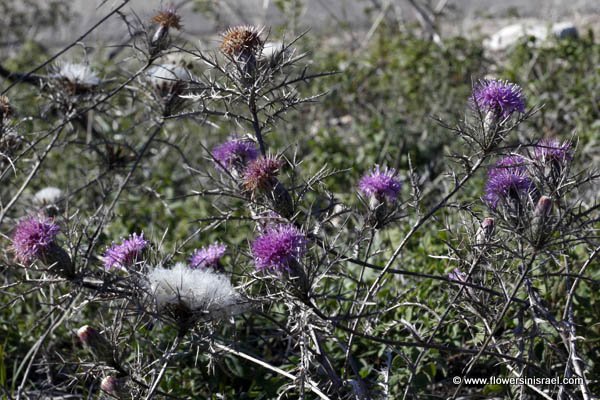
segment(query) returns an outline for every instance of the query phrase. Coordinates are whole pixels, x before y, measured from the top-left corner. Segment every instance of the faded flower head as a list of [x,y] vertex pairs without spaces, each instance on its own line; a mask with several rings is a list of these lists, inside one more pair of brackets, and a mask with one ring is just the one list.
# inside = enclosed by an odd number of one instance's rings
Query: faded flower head
[[501,201],[512,199],[519,199],[524,194],[530,193],[534,188],[533,182],[527,174],[526,161],[522,156],[506,156],[497,163],[494,167],[490,169],[483,199],[494,210]]
[[507,118],[515,112],[523,113],[525,110],[525,98],[522,92],[522,88],[518,85],[507,81],[497,80],[482,80],[474,86],[472,97],[476,107],[483,112],[490,112],[498,117]]
[[76,63],[64,63],[58,67],[55,77],[62,79],[65,84],[68,91],[72,94],[78,94],[93,90],[96,87],[101,83],[100,79],[88,64]]
[[534,158],[544,164],[554,162],[561,163],[572,160],[571,149],[571,142],[560,142],[557,138],[541,139],[534,148]]
[[106,251],[103,257],[104,267],[108,270],[114,268],[125,269],[134,265],[138,260],[149,243],[143,236],[143,232],[139,235],[133,233],[120,244],[113,243]]
[[264,231],[252,244],[252,253],[258,270],[270,269],[282,271],[290,268],[291,263],[296,261],[303,257],[307,250],[307,239],[304,233],[293,225],[289,224],[281,225],[274,225],[267,228]]
[[212,155],[217,162],[218,167],[224,167],[228,169],[235,166],[244,167],[250,162],[255,160],[259,154],[255,144],[250,140],[238,138],[233,138],[215,147],[212,152]]
[[222,258],[225,253],[227,248],[225,245],[218,243],[214,243],[214,244],[204,247],[194,251],[194,252],[189,260],[189,265],[191,268],[208,267],[212,267],[214,268],[219,266],[220,259]]
[[147,276],[151,292],[159,311],[166,312],[171,318],[188,320],[205,315],[213,319],[221,319],[238,313],[242,311],[240,304],[241,297],[235,290],[226,276],[215,272],[211,269],[193,269],[182,263],[178,263],[171,270],[160,266],[153,269]]
[[237,26],[229,28],[226,32],[222,34],[223,38],[220,47],[221,50],[225,55],[233,57],[238,57],[246,55],[253,55],[259,50],[262,45],[262,41],[259,36],[263,30],[253,26]]
[[262,157],[255,160],[248,165],[244,171],[243,180],[244,187],[249,191],[264,190],[271,190],[277,182],[276,177],[278,174],[280,169],[283,165],[283,161],[272,157]]
[[29,217],[20,221],[17,225],[12,238],[14,252],[19,260],[24,263],[33,261],[33,259],[43,257],[45,253],[52,247],[57,236],[60,231],[60,227],[55,223],[53,219],[42,217]]
[[381,201],[385,199],[391,202],[395,202],[399,195],[402,185],[400,181],[397,177],[397,173],[395,169],[388,169],[382,170],[379,166],[375,166],[370,172],[363,176],[359,183],[359,190],[367,196],[372,196]]
[[169,5],[169,6],[163,9],[153,16],[151,20],[154,23],[166,28],[174,28],[178,30],[182,29],[181,21],[181,17],[177,14],[177,10],[173,5]]

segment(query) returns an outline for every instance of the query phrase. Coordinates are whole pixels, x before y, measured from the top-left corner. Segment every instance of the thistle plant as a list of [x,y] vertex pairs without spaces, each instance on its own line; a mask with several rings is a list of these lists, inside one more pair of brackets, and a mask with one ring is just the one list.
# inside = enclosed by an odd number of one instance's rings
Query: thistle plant
[[[374,62],[368,76],[354,78],[351,62],[331,61],[353,80],[352,85],[331,85],[329,68],[310,60],[319,56],[302,50],[318,37],[311,31],[289,40],[279,29],[243,25],[212,32],[217,41],[190,40],[184,11],[168,5],[149,18],[126,12],[126,2],[101,6],[107,15],[81,41],[111,18],[127,25],[131,37],[106,51],[81,53],[75,42],[39,66],[24,72],[0,69],[9,97],[0,97],[0,222],[4,244],[1,290],[4,320],[0,324],[0,390],[9,398],[202,398],[401,399],[478,397],[592,399],[597,393],[595,294],[597,258],[599,254],[596,157],[587,138],[545,136],[529,127],[544,110],[529,87],[499,79],[478,79],[469,89],[463,84],[481,76],[457,76],[454,83],[435,82],[441,104],[446,86],[460,85],[462,115],[435,118],[454,140],[432,152],[437,160],[425,160],[419,146],[396,146],[395,138],[421,126],[408,109],[409,98],[398,100],[402,107],[378,109],[362,97],[363,83],[398,65]],[[533,380],[503,388],[451,383],[452,376],[514,378],[579,378],[550,385]],[[361,57],[361,52],[383,57],[385,41],[345,56]],[[421,44],[418,57],[435,50],[447,58],[444,47]],[[354,87],[350,102],[340,88]],[[418,132],[427,147],[431,131]],[[364,118],[372,107],[380,119]],[[344,148],[358,149],[352,157],[343,154]],[[378,132],[394,124],[403,129]],[[369,131],[354,138],[352,129]]]

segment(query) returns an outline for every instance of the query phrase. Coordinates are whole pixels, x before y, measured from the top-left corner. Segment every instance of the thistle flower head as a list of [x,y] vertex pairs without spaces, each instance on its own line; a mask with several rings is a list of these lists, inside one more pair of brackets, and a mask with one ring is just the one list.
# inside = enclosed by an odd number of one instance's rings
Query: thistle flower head
[[283,161],[272,157],[260,157],[249,164],[246,168],[243,175],[243,183],[245,188],[249,191],[264,190],[268,190],[272,189],[276,182],[276,177],[278,174],[280,169],[283,165]]
[[233,138],[215,147],[212,152],[212,155],[217,162],[218,160],[217,166],[229,169],[234,166],[245,167],[250,162],[255,160],[258,156],[258,151],[255,144],[250,140],[238,138]]
[[66,85],[67,90],[72,94],[78,94],[92,90],[101,83],[101,81],[94,71],[88,64],[76,63],[64,63],[59,66],[55,76],[62,80]]
[[506,156],[497,163],[494,167],[490,169],[483,199],[492,209],[496,209],[499,202],[510,199],[519,198],[524,194],[531,192],[534,188],[533,182],[527,174],[526,161],[522,156]]
[[224,244],[215,243],[214,244],[195,250],[189,260],[189,265],[191,268],[208,267],[217,267],[221,258],[222,258],[225,253],[227,248]]
[[359,190],[367,196],[372,196],[380,200],[386,199],[390,202],[395,202],[399,195],[402,185],[400,181],[397,177],[397,173],[395,169],[387,169],[383,170],[379,166],[375,166],[370,172],[363,176],[359,183]]
[[557,138],[541,139],[534,148],[534,158],[544,164],[551,162],[556,162],[560,163],[572,160],[571,149],[571,142],[560,142]]
[[173,5],[169,5],[169,6],[163,9],[153,16],[151,20],[154,23],[166,28],[174,28],[178,30],[182,29],[181,21],[181,17],[177,14],[177,10]]
[[182,318],[188,322],[203,313],[214,319],[218,319],[236,314],[241,311],[240,302],[241,298],[232,286],[228,278],[210,269],[193,269],[182,263],[178,263],[171,270],[160,266],[153,269],[147,276],[151,292],[159,311],[167,313],[169,317],[176,319]]
[[119,245],[114,243],[105,251],[103,258],[103,262],[106,270],[117,268],[124,269],[133,266],[138,260],[149,243],[143,236],[143,232],[139,235],[133,233]]
[[472,97],[476,107],[483,112],[492,112],[496,117],[507,118],[515,112],[523,113],[525,110],[525,99],[521,87],[516,84],[500,80],[482,80],[474,86]]
[[43,217],[30,217],[20,221],[17,225],[12,238],[14,252],[19,260],[24,263],[33,261],[33,259],[43,257],[45,252],[49,250],[54,243],[56,237],[60,231],[60,227],[52,219]]
[[220,47],[221,50],[225,55],[233,57],[239,57],[243,55],[255,54],[261,47],[263,42],[260,37],[262,30],[253,26],[238,26],[229,28],[226,32],[222,34],[222,41]]
[[291,224],[274,225],[267,227],[264,231],[252,244],[252,253],[258,270],[271,269],[282,271],[289,269],[291,263],[298,260],[303,257],[307,250],[307,239],[303,232]]

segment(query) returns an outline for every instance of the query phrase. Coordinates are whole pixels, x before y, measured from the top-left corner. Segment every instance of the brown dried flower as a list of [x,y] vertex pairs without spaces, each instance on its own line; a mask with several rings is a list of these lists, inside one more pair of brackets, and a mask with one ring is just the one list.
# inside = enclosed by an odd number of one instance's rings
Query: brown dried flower
[[226,32],[222,34],[223,38],[220,47],[223,53],[229,56],[238,57],[242,55],[254,54],[263,44],[260,35],[263,30],[253,26],[237,26],[229,28]]
[[174,6],[170,6],[160,11],[154,16],[152,17],[151,21],[162,26],[166,28],[174,28],[178,30],[182,29],[181,21],[181,17],[178,15]]
[[272,190],[277,183],[276,177],[279,173],[279,169],[283,166],[283,161],[272,157],[263,157],[255,160],[247,166],[246,170],[244,171],[243,182],[245,189],[249,191],[264,190]]

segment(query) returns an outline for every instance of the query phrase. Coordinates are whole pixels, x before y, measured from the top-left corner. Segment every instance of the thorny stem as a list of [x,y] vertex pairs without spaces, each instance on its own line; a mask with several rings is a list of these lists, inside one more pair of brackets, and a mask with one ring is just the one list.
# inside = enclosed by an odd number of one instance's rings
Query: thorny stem
[[[466,287],[463,284],[459,289],[442,314],[435,328],[427,340],[428,344],[432,342],[435,336],[439,331],[453,306],[463,293]],[[403,398],[406,399],[413,380],[416,375],[416,372],[420,363],[425,355],[427,349],[423,349],[419,354],[413,365],[411,374],[407,383]],[[465,280],[468,281],[476,267],[480,262],[484,254],[484,249],[482,249],[472,263]]]
[[252,115],[252,123],[255,135],[258,142],[260,151],[263,157],[266,156],[266,146],[262,134],[262,128],[261,128],[257,110],[256,99],[256,92],[253,87],[251,93],[249,100],[249,108]]
[[184,336],[179,334],[178,334],[173,343],[171,347],[166,353],[163,357],[163,363],[159,372],[152,383],[145,399],[149,400],[153,397],[156,392],[161,381],[165,373],[169,363],[171,359],[176,353],[175,353],[181,342]]
[[580,278],[591,263],[596,257],[600,251],[600,247],[596,247],[582,266],[577,277],[569,290],[563,318],[567,323],[568,329],[567,344],[568,342],[569,359],[576,373],[582,380],[580,385],[580,389],[585,400],[592,399],[592,395],[587,384],[587,380],[580,359],[577,354],[576,341],[577,340],[576,333],[575,322],[573,312],[573,299],[578,285],[581,280]]
[[[488,335],[488,336],[481,346],[481,348],[478,353],[474,356],[464,374],[466,376],[468,375],[479,359],[483,355],[492,339],[493,339],[493,334],[498,328],[513,302],[513,300],[520,289],[533,265],[537,257],[537,250],[534,250],[530,260],[526,267],[524,267],[518,281],[506,303],[498,316],[494,319],[493,329],[491,329],[492,334]],[[464,381],[461,381],[454,393],[452,399],[455,399],[462,387]]]
[[[265,368],[277,373],[294,381],[296,380],[296,376],[279,368],[259,359],[237,350],[235,350],[227,346],[215,342],[214,346],[229,353],[245,359],[250,361]],[[314,393],[320,398],[324,400],[330,400],[330,398],[319,389],[317,384],[311,380],[309,378],[306,383],[310,390]]]

